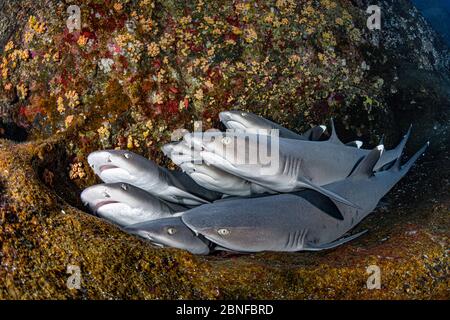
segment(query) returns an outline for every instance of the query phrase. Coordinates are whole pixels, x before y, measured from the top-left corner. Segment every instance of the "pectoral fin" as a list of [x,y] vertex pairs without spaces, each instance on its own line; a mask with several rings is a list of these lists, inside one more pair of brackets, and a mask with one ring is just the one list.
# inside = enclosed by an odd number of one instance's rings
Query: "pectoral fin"
[[335,241],[327,244],[321,245],[317,245],[307,244],[305,248],[303,249],[306,251],[317,251],[331,249],[339,246],[355,239],[367,232],[367,229],[363,231],[358,233]]
[[324,188],[314,184],[310,181],[306,179],[300,177],[298,181],[302,184],[307,186],[307,188],[314,190],[336,201],[349,206],[359,209],[362,209],[357,205],[335,193]]
[[297,193],[296,194],[304,199],[310,203],[323,212],[334,218],[338,220],[345,220],[342,214],[333,201],[331,201],[329,197],[324,195],[321,193],[314,190],[309,189],[305,189]]

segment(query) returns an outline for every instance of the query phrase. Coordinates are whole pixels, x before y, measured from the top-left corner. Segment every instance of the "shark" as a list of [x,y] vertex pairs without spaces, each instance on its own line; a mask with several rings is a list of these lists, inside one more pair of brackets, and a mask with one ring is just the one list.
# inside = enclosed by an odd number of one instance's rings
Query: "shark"
[[[281,251],[285,252],[304,251],[316,251],[330,249],[341,245],[362,235],[365,231],[350,236],[344,237],[346,233],[351,230],[373,211],[381,198],[408,172],[419,156],[425,153],[428,143],[405,163],[401,165],[400,156],[390,168],[379,171],[374,170],[384,149],[381,145],[373,149],[356,167],[346,179],[328,184],[325,188],[344,197],[357,204],[358,208],[348,206],[323,196],[321,193],[311,190],[246,199],[232,199],[225,201],[220,201],[188,210],[180,217],[184,224],[197,234],[202,236],[221,247],[240,252]],[[337,219],[328,213],[336,209],[343,217]],[[324,206],[330,199],[333,204]]]

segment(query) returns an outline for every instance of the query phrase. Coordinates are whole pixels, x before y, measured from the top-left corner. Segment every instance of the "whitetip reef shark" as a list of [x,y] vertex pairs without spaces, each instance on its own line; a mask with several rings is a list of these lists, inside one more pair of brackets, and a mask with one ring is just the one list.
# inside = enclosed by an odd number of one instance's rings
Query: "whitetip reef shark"
[[181,215],[181,219],[191,230],[222,247],[239,252],[323,250],[333,248],[351,240],[362,234],[363,232],[341,239],[344,235],[375,209],[378,202],[410,169],[419,156],[426,150],[427,144],[421,149],[404,165],[400,166],[400,158],[388,169],[378,172],[374,172],[375,165],[379,159],[384,148],[379,146],[372,150],[358,165],[349,177],[341,181],[326,185],[325,188],[342,195],[357,204],[361,208],[353,208],[332,200],[342,215],[342,220],[335,219],[315,204],[327,200],[318,192],[307,190],[298,192],[294,194],[282,194],[256,198],[222,201],[194,208]]

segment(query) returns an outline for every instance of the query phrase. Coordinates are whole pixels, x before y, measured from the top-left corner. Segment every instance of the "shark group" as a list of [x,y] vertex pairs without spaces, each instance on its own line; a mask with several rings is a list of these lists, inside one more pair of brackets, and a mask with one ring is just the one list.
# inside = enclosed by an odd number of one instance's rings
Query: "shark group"
[[[137,235],[160,247],[173,247],[204,255],[220,250],[245,253],[267,251],[315,251],[333,248],[356,238],[365,232],[345,235],[375,209],[378,203],[410,169],[415,162],[426,150],[428,143],[405,163],[401,163],[402,153],[411,131],[411,127],[396,148],[386,151],[382,143],[372,149],[364,149],[361,141],[342,142],[338,137],[332,119],[329,139],[322,138],[328,127],[322,125],[313,127],[303,134],[298,134],[256,114],[242,111],[223,111],[218,117],[228,130],[186,133],[181,140],[164,145],[162,151],[182,170],[167,170],[142,156],[126,150],[102,150],[91,153],[88,157],[89,165],[104,183],[86,188],[80,196],[92,213],[117,225],[126,232]],[[266,157],[260,157],[261,150],[271,150],[269,159],[276,159],[268,171]]]

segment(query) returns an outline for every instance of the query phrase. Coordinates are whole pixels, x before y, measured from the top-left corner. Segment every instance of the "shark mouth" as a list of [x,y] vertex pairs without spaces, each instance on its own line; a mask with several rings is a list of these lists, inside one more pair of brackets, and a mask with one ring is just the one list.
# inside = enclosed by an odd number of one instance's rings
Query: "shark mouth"
[[242,123],[232,120],[231,120],[227,121],[228,128],[229,127],[236,130],[245,130],[247,129]]
[[108,165],[103,165],[99,167],[99,171],[102,172],[109,169],[113,169],[118,168],[117,166],[110,164],[106,164]]
[[93,209],[93,211],[96,215],[97,213],[97,211],[103,206],[108,204],[119,203],[118,201],[110,200],[104,200],[106,201],[101,201],[96,204]]

